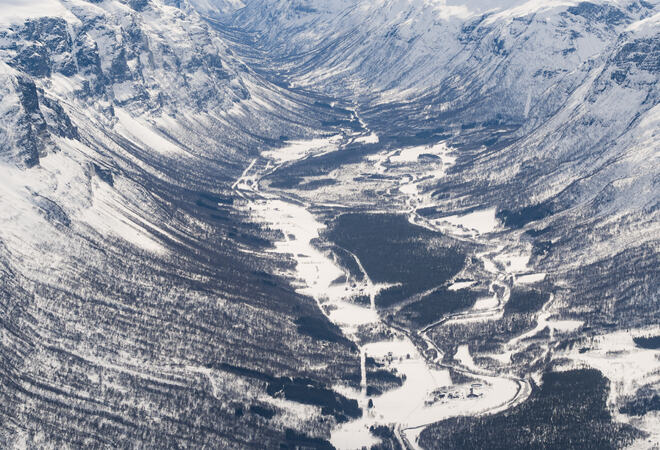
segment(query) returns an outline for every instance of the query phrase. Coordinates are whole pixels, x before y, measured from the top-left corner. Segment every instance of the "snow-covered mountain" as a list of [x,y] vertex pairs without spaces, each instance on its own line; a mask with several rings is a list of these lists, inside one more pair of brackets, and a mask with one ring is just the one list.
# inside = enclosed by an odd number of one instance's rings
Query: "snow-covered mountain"
[[[657,179],[657,157],[658,51],[659,35],[657,3],[635,1],[554,1],[448,2],[428,0],[408,1],[318,2],[314,1],[282,2],[252,0],[230,19],[249,31],[254,44],[273,58],[271,71],[278,71],[292,86],[319,89],[353,98],[364,107],[363,115],[379,135],[447,135],[466,145],[488,144],[485,151],[466,157],[464,168],[443,187],[471,182],[484,186],[483,199],[472,198],[473,206],[495,201],[502,210],[548,201],[561,211],[584,205],[579,215],[598,220],[632,214],[640,229],[639,242],[657,239]],[[594,257],[606,248],[614,255],[629,243],[602,245],[600,241],[584,251]],[[481,136],[465,138],[466,130],[481,132]],[[457,192],[460,203],[466,199]],[[500,150],[489,150],[495,143]]]
[[[0,446],[265,448],[439,447],[438,434],[459,440],[461,425],[489,436],[485,422],[452,422],[451,415],[491,413],[497,422],[545,408],[544,378],[566,369],[598,368],[593,396],[603,400],[570,425],[602,432],[610,446],[657,444],[658,349],[660,315],[660,5],[657,0],[0,0]],[[574,428],[540,434],[543,442],[561,447]]]
[[[292,420],[298,404],[268,405],[271,398],[260,388],[266,379],[302,375],[324,386],[359,369],[354,348],[330,327],[323,342],[298,331],[301,319],[326,323],[313,302],[266,273],[285,263],[264,251],[269,234],[252,223],[234,205],[231,186],[251,157],[263,149],[281,143],[282,135],[293,138],[325,132],[315,99],[286,91],[264,80],[234,56],[222,39],[191,7],[168,1],[45,1],[1,2],[0,25],[0,250],[1,358],[0,447],[43,446],[149,446],[274,447],[287,440],[285,428],[329,428],[315,417]],[[339,362],[329,372],[317,363],[321,354]],[[271,414],[283,418],[280,423],[268,423]]]
[[[364,121],[380,137],[380,141],[410,146],[445,141],[457,146],[457,162],[440,181],[433,177],[403,188],[421,194],[423,214],[439,222],[447,216],[495,207],[510,239],[532,246],[532,265],[552,280],[556,316],[585,321],[590,329],[635,328],[657,321],[660,283],[656,274],[659,261],[658,196],[658,99],[660,30],[657,3],[632,1],[556,2],[472,2],[394,1],[370,2],[267,2],[255,0],[224,21],[249,32],[234,44],[239,53],[247,40],[253,62],[268,54],[272,62],[257,61],[263,71],[286,79],[290,86],[326,92],[354,100]],[[362,165],[358,167],[365,187],[340,182],[341,189],[324,188],[322,197],[340,201],[343,191],[362,191],[368,203],[376,201]],[[286,173],[312,174],[320,179],[338,177],[337,165],[332,164],[324,171],[308,163]],[[436,331],[438,343],[466,330],[449,328],[447,332]]]
[[[254,42],[278,59],[278,70],[289,73],[294,84],[324,89],[350,90],[358,94],[382,93],[383,101],[399,100],[404,95],[439,86],[450,96],[458,89],[471,95],[507,95],[520,104],[518,114],[525,112],[529,96],[532,106],[547,89],[580,69],[582,65],[603,55],[616,38],[630,24],[654,13],[654,5],[644,2],[514,2],[477,2],[463,2],[458,6],[438,1],[410,1],[316,2],[312,1],[272,2],[256,0],[237,12],[235,18],[242,27],[255,33]],[[458,107],[451,97],[439,103],[446,109]],[[501,91],[492,91],[496,85]]]

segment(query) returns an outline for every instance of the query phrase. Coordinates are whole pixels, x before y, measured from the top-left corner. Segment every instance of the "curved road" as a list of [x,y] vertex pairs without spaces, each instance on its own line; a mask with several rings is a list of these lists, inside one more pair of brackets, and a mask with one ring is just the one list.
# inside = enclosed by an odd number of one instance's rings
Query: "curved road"
[[[428,332],[434,328],[450,321],[457,322],[494,317],[501,312],[503,305],[506,301],[511,288],[506,284],[494,281],[491,286],[498,284],[504,288],[501,295],[497,293],[498,299],[498,306],[484,310],[472,310],[456,313],[445,317],[417,331],[407,329],[381,318],[381,322],[387,326],[408,337],[414,344],[426,361],[426,365],[439,369],[450,369],[474,378],[501,378],[517,383],[518,387],[516,394],[504,403],[480,412],[479,414],[493,414],[512,407],[524,401],[531,392],[531,385],[527,380],[508,375],[499,374],[485,370],[478,370],[466,367],[458,363],[450,364],[442,362],[444,354],[428,336]],[[260,189],[260,183],[264,177],[275,172],[284,165],[265,158],[255,158],[232,187],[236,194],[247,201],[254,201],[258,199],[275,199],[303,206],[307,209],[314,205],[301,201],[290,194],[276,191],[262,193]],[[406,448],[419,448],[416,442],[411,442],[406,433],[424,428],[432,424],[433,422],[403,428],[399,424],[395,429],[396,436],[400,444]],[[363,273],[367,284],[373,289],[373,284],[357,255],[345,249],[354,259]],[[417,214],[413,207],[411,221],[415,223],[422,222],[425,227],[438,231]],[[436,356],[432,358],[429,351],[424,351],[430,347],[435,350]],[[374,299],[372,294],[371,299],[371,307],[375,309]],[[366,386],[366,379],[361,381],[361,385]],[[363,372],[362,376],[367,377]]]

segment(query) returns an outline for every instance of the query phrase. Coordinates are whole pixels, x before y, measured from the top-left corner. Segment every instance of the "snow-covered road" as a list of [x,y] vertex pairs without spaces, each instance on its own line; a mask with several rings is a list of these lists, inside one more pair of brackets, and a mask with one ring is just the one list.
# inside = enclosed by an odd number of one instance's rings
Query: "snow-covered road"
[[[384,286],[374,284],[356,255],[349,252],[364,275],[359,283],[328,254],[315,247],[312,243],[325,227],[310,211],[312,206],[318,207],[319,203],[309,204],[292,200],[276,190],[261,191],[260,179],[286,165],[318,153],[339,150],[344,143],[356,140],[354,136],[343,140],[336,136],[326,139],[317,139],[307,142],[297,141],[292,146],[264,153],[261,158],[253,160],[233,186],[237,194],[245,200],[254,220],[281,231],[284,237],[272,251],[292,257],[296,263],[294,273],[288,274],[298,281],[297,288],[299,292],[314,298],[327,318],[341,328],[345,335],[359,344],[361,359],[361,381],[359,390],[343,386],[334,386],[338,391],[357,399],[365,412],[362,418],[338,426],[332,433],[331,441],[337,448],[349,449],[372,445],[379,441],[369,432],[369,426],[381,424],[394,424],[398,440],[407,447],[417,448],[417,436],[427,425],[455,416],[494,413],[511,407],[526,399],[532,389],[527,381],[510,376],[491,373],[469,364],[441,364],[442,353],[426,334],[431,329],[447,321],[464,321],[487,318],[499,314],[509,292],[508,286],[502,290],[494,307],[455,314],[435,323],[416,333],[382,320],[374,304],[374,298]],[[388,391],[373,399],[373,407],[368,407],[366,370],[365,361],[367,357],[389,361],[388,368],[405,377],[402,386]],[[361,343],[358,337],[358,328],[366,325],[377,325],[389,330],[392,337],[376,342]],[[479,396],[470,396],[464,387],[454,386],[450,376],[450,369],[481,381]],[[428,148],[409,151],[392,152],[389,158],[402,163]],[[351,298],[366,294],[371,298],[370,305],[364,306],[354,303]],[[435,358],[418,345],[421,341],[437,350]],[[442,389],[452,394],[439,400],[434,395]],[[372,132],[367,131],[364,137],[373,140]],[[403,181],[409,184],[416,182],[415,177]],[[442,146],[435,150],[446,151],[446,147]],[[295,154],[286,154],[292,147]]]

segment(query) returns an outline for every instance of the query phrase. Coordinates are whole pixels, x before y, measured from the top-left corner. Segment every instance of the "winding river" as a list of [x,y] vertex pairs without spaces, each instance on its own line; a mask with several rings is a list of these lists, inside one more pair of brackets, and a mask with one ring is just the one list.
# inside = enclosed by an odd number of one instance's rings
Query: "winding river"
[[[359,389],[338,385],[333,388],[351,398],[357,398],[364,412],[362,418],[342,424],[332,431],[331,444],[340,449],[353,449],[378,443],[378,439],[370,433],[369,426],[381,424],[394,425],[396,437],[404,448],[418,448],[417,439],[421,431],[428,425],[453,416],[495,413],[511,407],[526,399],[531,390],[529,382],[511,376],[491,373],[476,366],[472,361],[466,346],[461,347],[455,358],[458,362],[452,366],[441,363],[443,355],[427,335],[431,329],[448,321],[486,320],[499,314],[509,292],[508,287],[494,291],[494,304],[489,308],[467,311],[450,316],[416,333],[383,321],[375,308],[374,297],[386,286],[374,284],[356,256],[352,254],[363,273],[362,281],[358,283],[328,254],[316,248],[312,243],[326,226],[310,212],[312,205],[271,189],[262,191],[261,178],[294,161],[309,157],[312,150],[325,151],[339,148],[338,137],[328,139],[293,143],[291,147],[277,152],[266,152],[252,162],[239,179],[234,183],[233,188],[255,220],[281,232],[284,237],[272,251],[293,257],[296,263],[294,277],[298,281],[297,290],[314,298],[325,315],[360,346],[361,380]],[[373,407],[368,407],[366,357],[373,358],[405,377],[403,385],[372,399]],[[363,325],[376,325],[389,331],[390,338],[374,342],[361,342],[357,331]],[[450,375],[450,368],[480,382],[469,385],[454,385]],[[406,178],[399,190],[414,195],[413,178]],[[357,295],[371,297],[371,305],[362,306],[350,301]],[[410,221],[417,224],[421,219],[414,213],[416,204],[411,203]],[[372,134],[367,133],[355,139],[373,139]],[[436,349],[435,354],[425,351],[424,346]]]

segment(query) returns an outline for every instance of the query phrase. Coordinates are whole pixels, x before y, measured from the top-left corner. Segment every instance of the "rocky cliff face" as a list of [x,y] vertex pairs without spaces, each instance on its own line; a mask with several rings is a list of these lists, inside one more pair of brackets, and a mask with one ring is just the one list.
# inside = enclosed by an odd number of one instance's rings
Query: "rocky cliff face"
[[[4,447],[39,446],[208,446],[218,448],[275,447],[308,434],[323,435],[344,413],[336,408],[319,414],[324,402],[312,397],[308,405],[276,400],[265,389],[281,377],[304,377],[319,390],[352,406],[352,401],[325,389],[360,370],[354,347],[332,328],[321,341],[297,330],[302,317],[330,326],[313,302],[285,284],[276,284],[266,270],[287,265],[266,251],[273,233],[255,226],[234,205],[231,187],[251,156],[281,139],[323,132],[322,117],[314,99],[287,92],[263,79],[232,54],[223,40],[189,5],[168,1],[40,1],[28,8],[12,4],[4,11],[0,33],[0,266],[1,349],[0,354],[0,444]],[[300,431],[287,436],[288,426]],[[300,409],[312,411],[306,420]]]
[[[594,206],[599,210],[598,217],[634,214],[646,217],[650,227],[655,222],[653,197],[657,147],[652,143],[657,112],[657,42],[657,8],[654,2],[487,2],[386,1],[382,2],[301,2],[287,3],[252,0],[230,18],[251,32],[255,45],[274,57],[278,72],[294,86],[306,86],[363,100],[363,114],[380,135],[447,138],[472,148],[485,144],[487,148],[472,155],[466,151],[464,168],[443,189],[464,185],[466,180],[483,187],[473,200],[477,203],[495,202],[503,210],[513,209],[513,204],[552,202],[556,212],[584,205],[583,215],[592,216]],[[622,173],[635,173],[635,181],[623,182]],[[637,166],[634,159],[654,162]],[[460,191],[455,196],[465,202]]]
[[[295,202],[323,205],[320,221],[345,208],[410,212],[409,192],[424,200],[418,207],[429,221],[495,207],[500,226],[488,237],[531,254],[529,270],[548,274],[543,286],[556,299],[555,318],[581,321],[589,336],[656,323],[660,315],[658,174],[660,41],[657,3],[637,0],[577,2],[382,0],[377,1],[167,0],[31,0],[29,6],[11,2],[0,14],[0,310],[0,443],[4,446],[204,446],[230,448],[327,445],[331,429],[361,413],[352,399],[331,389],[337,386],[360,388],[359,352],[309,296],[300,295],[286,275],[294,263],[271,250],[281,233],[255,221],[245,194],[239,195],[234,183],[258,169]],[[323,143],[315,156],[263,162],[264,151],[321,136]],[[521,349],[520,361],[540,350],[570,346],[549,332]],[[407,160],[399,151],[439,143],[451,149],[451,165],[434,153]],[[395,155],[404,162],[386,170],[380,154]],[[415,185],[394,189],[402,178]],[[438,331],[436,344],[450,338]]]

